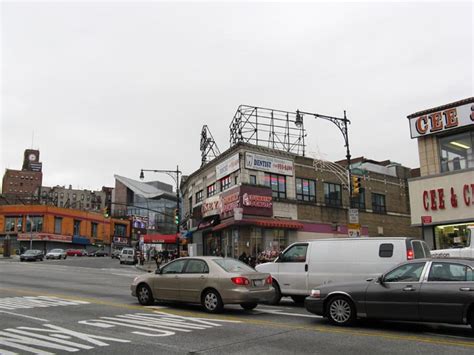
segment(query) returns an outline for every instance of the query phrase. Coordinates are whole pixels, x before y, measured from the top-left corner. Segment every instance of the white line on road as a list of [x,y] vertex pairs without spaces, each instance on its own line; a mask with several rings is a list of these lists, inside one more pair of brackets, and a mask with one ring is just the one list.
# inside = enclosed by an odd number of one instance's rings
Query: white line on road
[[23,317],[36,320],[43,322],[49,322],[48,320],[40,318],[24,315],[22,314],[9,312],[0,310],[0,314],[1,313],[9,314],[15,316]]
[[291,316],[298,317],[311,318],[315,318],[319,319],[324,317],[321,316],[305,314],[293,313],[288,312],[284,312],[277,310],[259,309],[254,312],[266,313],[269,314],[280,315]]

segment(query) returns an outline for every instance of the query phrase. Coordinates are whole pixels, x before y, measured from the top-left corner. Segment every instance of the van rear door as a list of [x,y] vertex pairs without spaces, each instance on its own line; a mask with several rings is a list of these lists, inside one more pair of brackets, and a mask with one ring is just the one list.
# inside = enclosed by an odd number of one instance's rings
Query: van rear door
[[278,259],[278,280],[281,292],[284,295],[306,295],[308,292],[307,280],[309,258],[308,253],[308,243],[295,243],[287,249],[284,252]]

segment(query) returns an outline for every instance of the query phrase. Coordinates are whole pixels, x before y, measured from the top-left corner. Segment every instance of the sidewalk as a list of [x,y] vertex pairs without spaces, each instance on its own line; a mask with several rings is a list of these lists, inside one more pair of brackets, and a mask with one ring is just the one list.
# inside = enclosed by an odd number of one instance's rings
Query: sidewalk
[[154,260],[149,260],[151,261],[146,261],[145,260],[144,265],[135,264],[135,268],[139,270],[141,270],[145,272],[155,272],[155,271],[157,268],[156,264]]
[[19,260],[19,255],[12,255],[9,257],[4,257],[3,254],[0,254],[0,260],[4,260],[5,261],[10,260],[12,261]]

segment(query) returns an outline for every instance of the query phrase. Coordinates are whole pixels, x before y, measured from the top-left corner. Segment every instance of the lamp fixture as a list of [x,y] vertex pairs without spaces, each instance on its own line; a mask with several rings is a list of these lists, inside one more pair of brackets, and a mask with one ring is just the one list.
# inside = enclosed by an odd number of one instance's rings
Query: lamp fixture
[[471,147],[465,144],[454,141],[451,141],[450,144],[464,149],[470,149]]

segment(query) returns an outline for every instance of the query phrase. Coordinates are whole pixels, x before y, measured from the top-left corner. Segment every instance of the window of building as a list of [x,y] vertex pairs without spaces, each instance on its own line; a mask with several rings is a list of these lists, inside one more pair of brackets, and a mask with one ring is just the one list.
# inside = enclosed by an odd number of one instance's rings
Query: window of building
[[359,194],[351,198],[352,206],[352,208],[356,208],[360,210],[364,210],[366,209],[365,198],[365,190],[364,188],[360,188],[359,190]]
[[27,218],[26,226],[27,232],[42,232],[43,230],[43,217],[41,216],[29,216],[31,217]]
[[84,200],[84,196],[85,195],[81,194],[81,200]]
[[272,196],[275,198],[286,198],[286,176],[282,175],[275,174],[265,173],[265,185],[271,187],[272,189]]
[[74,220],[73,229],[73,235],[78,236],[80,235],[80,229],[81,221],[79,220]]
[[306,201],[316,201],[316,182],[313,180],[300,178],[296,178],[296,194],[297,200]]
[[93,238],[97,238],[98,224],[93,222],[91,224],[91,237]]
[[14,232],[15,230],[15,226],[17,217],[6,217],[5,220],[5,232]]
[[386,206],[385,195],[376,193],[372,193],[372,208],[373,212],[380,213],[386,213]]
[[188,201],[189,205],[189,212],[191,216],[192,214],[193,209],[192,202],[192,196],[190,196]]
[[231,184],[231,176],[229,175],[220,180],[221,190],[222,191],[226,190],[226,189],[230,188]]
[[329,206],[333,206],[338,207],[342,205],[342,191],[341,186],[340,184],[328,183],[324,183],[324,192],[325,204]]
[[439,138],[439,142],[441,163],[441,172],[460,170],[474,167],[474,133],[471,131],[460,133],[455,135],[451,135]]
[[197,192],[196,195],[196,203],[198,203],[202,201],[203,199],[203,190],[201,190]]
[[238,185],[238,176],[237,174],[234,178],[234,184],[237,185]]
[[62,218],[60,217],[55,217],[54,220],[54,233],[57,234],[62,234]]
[[124,237],[126,237],[126,226],[121,224],[115,224],[114,233],[115,236]]
[[473,236],[469,236],[468,224],[455,224],[451,225],[443,225],[434,227],[435,241],[435,249],[459,248],[468,247],[471,243],[471,239]]
[[207,197],[210,197],[216,194],[217,193],[216,184],[214,183],[208,186],[207,187]]
[[256,175],[250,175],[250,182],[249,180],[250,184],[256,185],[257,183],[257,179]]

